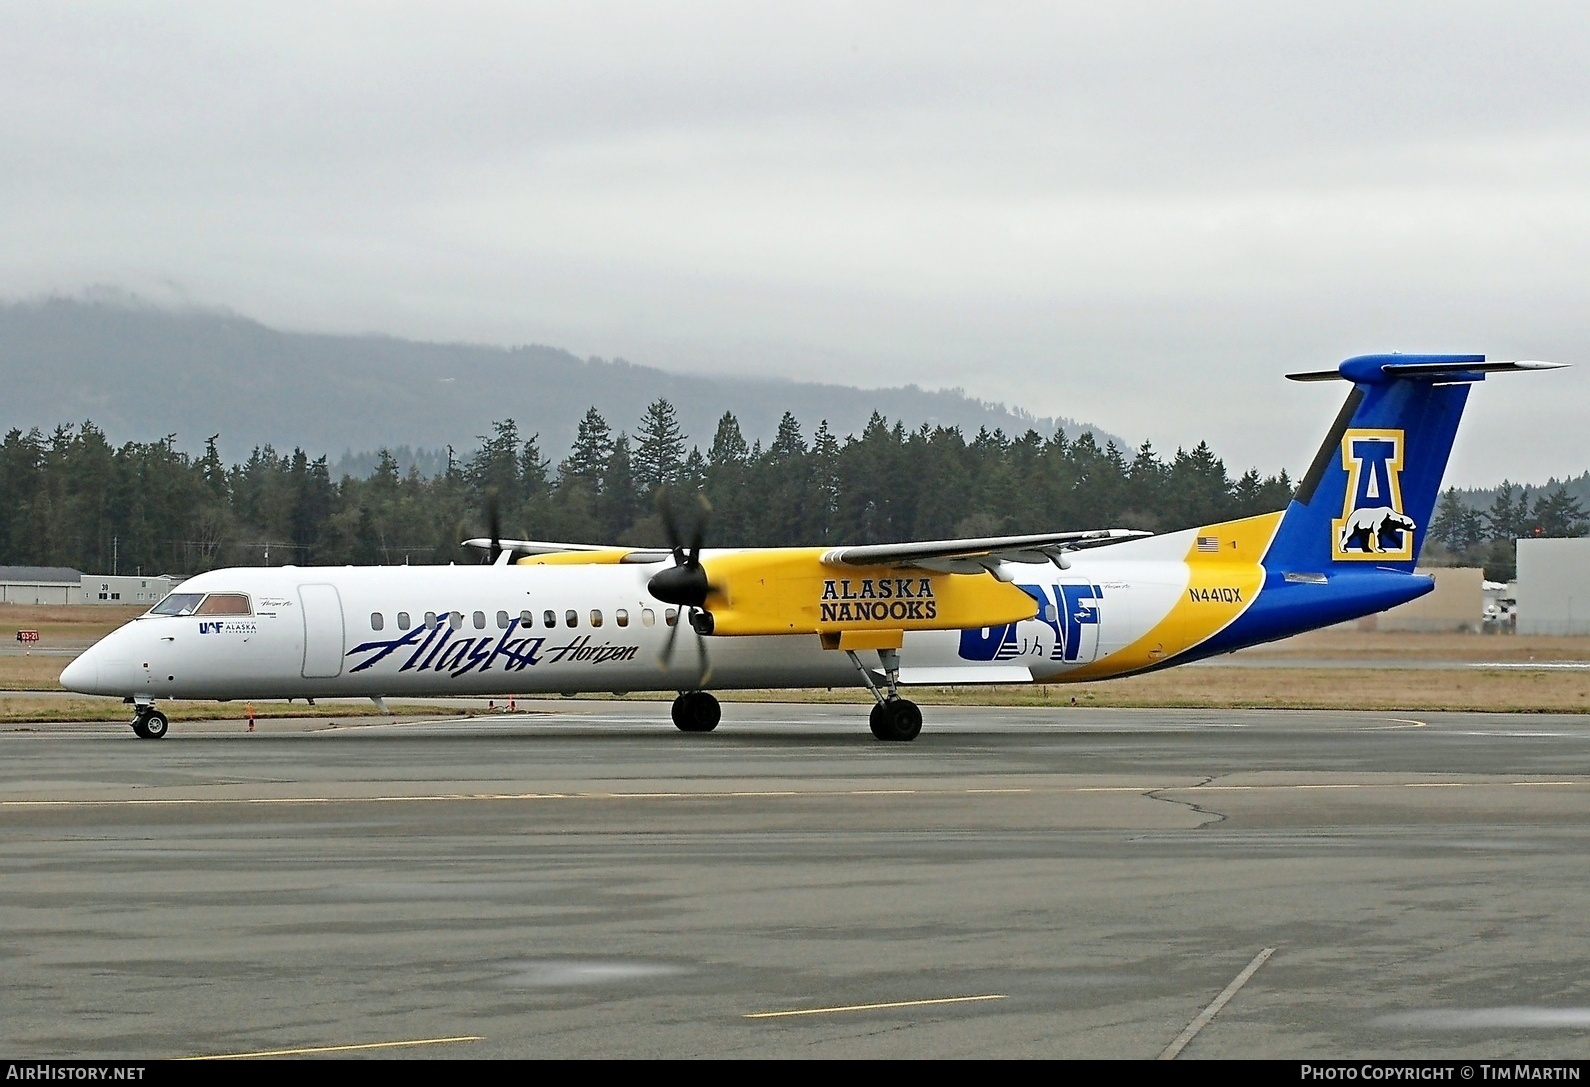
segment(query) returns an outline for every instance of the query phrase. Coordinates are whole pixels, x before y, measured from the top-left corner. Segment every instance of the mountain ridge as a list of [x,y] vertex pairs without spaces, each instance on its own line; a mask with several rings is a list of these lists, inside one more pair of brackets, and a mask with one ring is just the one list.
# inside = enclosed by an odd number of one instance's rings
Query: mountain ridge
[[808,434],[825,418],[836,434],[860,433],[873,411],[906,425],[958,426],[969,438],[981,428],[1075,436],[1091,430],[1100,444],[1120,437],[1068,418],[1041,418],[953,390],[928,390],[912,385],[872,389],[771,377],[732,377],[676,373],[619,359],[580,358],[561,348],[539,345],[498,346],[418,341],[380,334],[291,333],[228,311],[162,308],[136,299],[56,298],[0,304],[0,376],[9,391],[0,404],[0,430],[91,420],[115,441],[150,441],[175,432],[179,448],[196,449],[218,431],[223,457],[240,458],[255,446],[298,447],[352,465],[382,448],[409,447],[419,459],[469,447],[497,420],[515,419],[524,435],[539,434],[542,452],[556,462],[567,452],[584,411],[594,405],[616,432],[634,429],[646,405],[661,395],[673,402],[690,444],[707,448],[723,411],[734,411],[748,440],[770,440],[784,411],[793,412]]

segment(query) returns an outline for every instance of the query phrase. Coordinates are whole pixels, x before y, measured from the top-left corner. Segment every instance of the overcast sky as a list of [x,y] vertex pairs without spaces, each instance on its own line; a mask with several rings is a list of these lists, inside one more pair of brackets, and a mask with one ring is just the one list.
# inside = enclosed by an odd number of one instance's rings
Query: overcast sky
[[533,341],[685,371],[775,374],[870,385],[918,382],[1091,422],[1168,451],[1207,437],[1232,468],[1304,469],[1341,400],[1338,387],[1286,383],[1280,375],[1372,351],[1463,351],[1579,363],[1573,371],[1492,379],[1476,390],[1448,481],[1536,480],[1590,469],[1590,306],[1590,7],[1581,3],[1083,4],[416,4],[114,5],[0,1],[0,295],[19,299],[108,285],[160,300],[226,307],[280,327],[509,344]]

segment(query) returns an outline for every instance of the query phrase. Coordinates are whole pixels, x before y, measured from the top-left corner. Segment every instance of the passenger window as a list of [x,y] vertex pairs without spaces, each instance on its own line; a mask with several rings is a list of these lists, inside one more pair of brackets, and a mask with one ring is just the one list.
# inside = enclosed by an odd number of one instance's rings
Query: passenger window
[[411,624],[409,612],[404,611],[397,614],[397,625],[399,630],[408,630]]
[[627,627],[629,620],[628,612],[624,609],[617,609],[615,612],[615,622],[618,627]]
[[370,619],[371,629],[375,631],[381,631],[384,626],[384,618],[381,612],[371,613]]
[[199,615],[250,615],[251,611],[249,597],[243,594],[227,593],[210,593],[193,614]]
[[509,626],[509,616],[507,611],[503,610],[499,610],[496,617],[498,629],[506,630]]
[[434,630],[439,627],[439,620],[436,613],[428,611],[425,614],[424,622],[427,629]]
[[556,615],[554,611],[550,610],[545,610],[543,616],[544,627],[552,628],[557,625]]
[[670,608],[665,610],[665,624],[670,627],[676,626],[678,615],[678,609]]
[[534,622],[534,616],[531,610],[526,609],[521,612],[520,621],[522,626],[527,627],[533,626]]
[[590,621],[593,628],[600,628],[603,624],[603,616],[601,610],[593,609],[590,613]]
[[573,609],[566,610],[565,619],[566,625],[571,628],[577,626],[578,618],[577,611]]
[[463,624],[463,613],[454,611],[448,613],[448,622],[450,629],[456,631],[462,628]]
[[653,610],[649,608],[642,609],[641,616],[642,625],[646,627],[652,627],[655,622],[655,614]]
[[478,630],[484,629],[486,625],[486,619],[483,611],[475,611],[472,616],[474,628]]

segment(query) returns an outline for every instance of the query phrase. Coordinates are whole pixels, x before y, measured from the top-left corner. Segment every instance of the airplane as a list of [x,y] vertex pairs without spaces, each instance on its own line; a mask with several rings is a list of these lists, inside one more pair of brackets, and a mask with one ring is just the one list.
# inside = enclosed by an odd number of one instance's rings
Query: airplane
[[712,732],[722,713],[713,689],[864,687],[872,696],[870,731],[881,741],[911,741],[922,731],[922,713],[902,687],[1093,681],[1154,671],[1372,614],[1430,592],[1434,581],[1413,571],[1470,387],[1490,374],[1558,368],[1552,363],[1487,361],[1483,355],[1385,355],[1352,357],[1331,370],[1286,375],[1298,381],[1348,381],[1349,395],[1286,510],[1157,535],[1120,529],[852,546],[708,549],[699,517],[687,546],[673,510],[666,510],[667,548],[636,548],[500,539],[494,512],[490,537],[465,542],[486,552],[486,563],[462,566],[230,568],[192,576],[145,614],[108,635],[66,666],[60,684],[73,692],[121,697],[134,706],[133,731],[143,739],[163,739],[170,727],[159,700],[363,697],[506,696],[542,693],[677,691],[670,715],[681,732]]

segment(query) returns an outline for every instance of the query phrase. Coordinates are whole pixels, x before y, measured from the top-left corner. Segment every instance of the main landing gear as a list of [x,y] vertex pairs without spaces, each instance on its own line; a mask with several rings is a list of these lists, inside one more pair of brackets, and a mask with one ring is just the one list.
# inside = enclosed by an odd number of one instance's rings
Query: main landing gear
[[898,649],[879,649],[878,654],[883,666],[888,687],[888,695],[880,691],[871,674],[853,650],[846,651],[876,701],[869,715],[871,733],[880,740],[905,742],[913,740],[920,734],[923,720],[920,708],[913,702],[900,697],[897,686],[899,667]]
[[672,703],[671,713],[673,721],[680,730],[686,732],[710,732],[716,728],[721,718],[721,706],[717,699],[707,691],[682,692]]
[[132,729],[140,739],[162,739],[167,735],[169,724],[167,717],[151,704],[138,704],[135,709],[135,716],[132,722]]
[[920,733],[923,721],[920,709],[914,702],[901,698],[896,695],[875,704],[870,713],[869,721],[872,733],[877,739],[889,741],[909,741],[915,739]]

